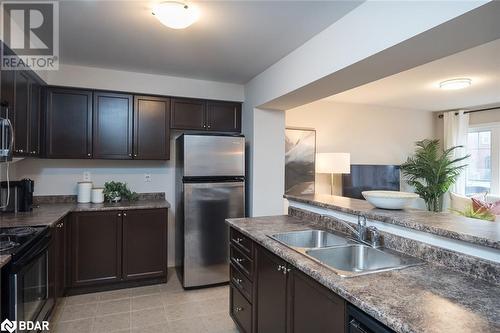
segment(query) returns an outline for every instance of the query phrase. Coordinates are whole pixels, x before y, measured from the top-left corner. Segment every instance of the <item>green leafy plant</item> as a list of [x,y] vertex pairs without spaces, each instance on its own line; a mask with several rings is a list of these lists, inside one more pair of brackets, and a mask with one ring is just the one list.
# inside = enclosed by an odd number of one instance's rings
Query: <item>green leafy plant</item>
[[465,217],[490,221],[495,221],[496,217],[496,216],[487,210],[485,209],[480,209],[476,211],[473,209],[472,205],[468,205],[464,211],[460,211],[455,209],[450,210],[454,212]]
[[112,201],[118,196],[126,200],[130,201],[134,201],[138,199],[138,193],[130,191],[126,183],[120,182],[111,181],[104,184],[104,189],[103,193],[107,201]]
[[401,165],[401,169],[408,184],[414,187],[416,192],[426,203],[428,210],[438,212],[442,210],[442,200],[443,196],[456,181],[460,174],[466,166],[465,164],[457,164],[470,156],[468,155],[463,157],[452,159],[453,152],[463,146],[457,146],[442,150],[439,146],[439,140],[432,140],[426,139],[416,143],[416,150],[414,156],[409,157],[405,163]]

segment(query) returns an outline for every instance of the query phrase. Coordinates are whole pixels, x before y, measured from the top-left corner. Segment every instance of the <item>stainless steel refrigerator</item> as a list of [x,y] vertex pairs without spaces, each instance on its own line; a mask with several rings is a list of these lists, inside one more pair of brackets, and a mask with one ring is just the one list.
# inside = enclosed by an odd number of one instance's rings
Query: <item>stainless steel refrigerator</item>
[[184,288],[197,287],[221,283],[229,281],[229,273],[228,228],[224,219],[245,217],[245,141],[244,136],[204,134],[183,134],[176,139],[176,264],[179,268],[181,280]]

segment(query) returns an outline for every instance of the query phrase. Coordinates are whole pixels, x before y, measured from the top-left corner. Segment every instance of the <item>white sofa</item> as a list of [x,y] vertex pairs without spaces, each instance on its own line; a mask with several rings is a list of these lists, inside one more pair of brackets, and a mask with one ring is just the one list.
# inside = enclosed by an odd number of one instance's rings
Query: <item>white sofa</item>
[[[472,205],[472,201],[471,198],[464,196],[451,192],[450,193],[450,205],[452,209],[460,211],[464,211],[468,206]],[[500,201],[500,197],[499,195],[495,195],[487,194],[485,200],[487,202],[491,203],[495,202]],[[497,215],[496,221],[500,223],[500,215]]]

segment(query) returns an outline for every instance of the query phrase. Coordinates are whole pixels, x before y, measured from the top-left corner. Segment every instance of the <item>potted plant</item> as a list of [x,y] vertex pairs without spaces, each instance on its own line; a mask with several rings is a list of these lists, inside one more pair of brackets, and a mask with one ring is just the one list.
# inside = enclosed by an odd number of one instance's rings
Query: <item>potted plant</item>
[[107,201],[114,202],[119,202],[123,198],[129,201],[134,201],[138,199],[138,196],[136,192],[131,192],[126,183],[111,181],[104,184],[104,189],[103,193]]
[[415,188],[415,192],[423,198],[429,211],[440,212],[442,208],[443,195],[448,191],[451,185],[455,183],[460,174],[466,166],[465,164],[457,164],[469,157],[469,155],[457,158],[452,157],[454,151],[463,146],[455,146],[442,151],[439,146],[439,140],[432,140],[426,139],[416,143],[417,148],[414,156],[409,157],[405,163],[400,166],[403,174],[407,179],[407,183]]

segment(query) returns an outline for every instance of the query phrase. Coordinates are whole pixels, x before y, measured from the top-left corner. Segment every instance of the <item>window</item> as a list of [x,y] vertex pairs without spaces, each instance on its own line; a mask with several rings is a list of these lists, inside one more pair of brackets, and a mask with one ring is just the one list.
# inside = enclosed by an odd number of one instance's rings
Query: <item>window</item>
[[471,156],[468,162],[468,166],[466,172],[466,194],[470,196],[479,193],[487,192],[496,194],[500,193],[500,179],[499,175],[500,163],[500,124],[492,124],[494,125],[472,126],[469,130],[467,144],[467,151]]

